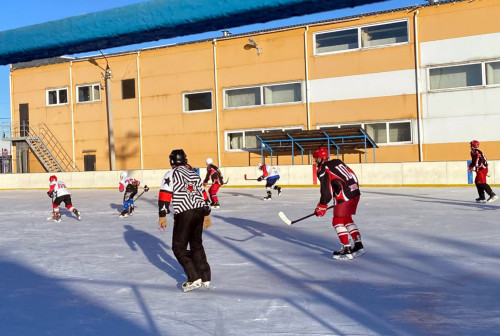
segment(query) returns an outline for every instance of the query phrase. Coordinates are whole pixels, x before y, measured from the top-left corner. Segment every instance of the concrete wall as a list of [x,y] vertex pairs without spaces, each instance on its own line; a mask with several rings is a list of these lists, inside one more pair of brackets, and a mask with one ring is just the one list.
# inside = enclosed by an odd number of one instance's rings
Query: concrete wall
[[[352,164],[348,165],[357,173],[361,186],[464,186],[468,185],[469,178],[467,170],[467,162],[463,161],[447,162],[397,163],[374,163]],[[99,171],[95,172],[57,173],[58,179],[65,182],[69,189],[92,188],[118,188],[120,171]],[[31,173],[27,174],[0,174],[0,189],[44,189],[48,188],[50,173]],[[285,186],[314,186],[313,165],[284,165],[279,167],[281,177],[279,184]],[[228,187],[263,186],[263,182],[258,182],[254,180],[245,180],[244,176],[255,179],[260,175],[260,171],[255,167],[230,167],[221,169],[225,179],[229,179]],[[145,183],[152,188],[158,188],[167,170],[128,170],[129,175]],[[488,182],[491,186],[500,184],[500,161],[489,161],[489,173]],[[206,173],[205,168],[201,168],[200,173],[203,179]]]

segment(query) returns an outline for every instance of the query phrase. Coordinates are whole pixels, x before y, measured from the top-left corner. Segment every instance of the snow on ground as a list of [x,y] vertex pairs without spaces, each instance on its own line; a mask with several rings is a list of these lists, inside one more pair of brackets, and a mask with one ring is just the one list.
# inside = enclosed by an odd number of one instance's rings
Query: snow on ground
[[291,219],[297,219],[313,212],[319,197],[318,188],[283,188],[283,195],[264,202],[265,188],[235,188],[223,187],[219,193],[222,207],[212,211],[212,227],[204,232],[204,243],[213,274],[211,289],[182,293],[180,287],[185,277],[171,250],[172,217],[168,217],[168,228],[162,235],[157,228],[157,190],[152,190],[136,202],[136,215],[123,219],[117,218],[122,206],[122,195],[116,190],[73,190],[73,203],[82,213],[81,223],[64,210],[61,224],[45,220],[51,213],[51,202],[44,190],[0,191],[0,336],[80,335],[445,335],[500,335],[500,251],[499,202],[488,204],[475,204],[476,192],[474,188],[362,188],[362,197],[355,220],[363,237],[366,254],[352,261],[334,261],[330,254],[341,246],[331,224],[331,213],[323,218],[311,217],[288,227],[277,215],[282,210]]

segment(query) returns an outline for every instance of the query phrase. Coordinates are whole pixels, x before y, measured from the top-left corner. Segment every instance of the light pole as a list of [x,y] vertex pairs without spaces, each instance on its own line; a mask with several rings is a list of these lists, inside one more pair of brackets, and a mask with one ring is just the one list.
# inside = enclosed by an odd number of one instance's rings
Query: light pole
[[101,51],[102,55],[106,61],[106,69],[102,68],[94,59],[87,60],[92,64],[97,66],[101,69],[105,71],[103,77],[105,89],[106,103],[107,116],[108,132],[109,160],[110,164],[110,170],[113,171],[115,170],[115,157],[114,134],[113,121],[112,112],[111,89],[111,82],[112,72],[109,67],[109,64],[107,59]]
[[115,156],[114,135],[113,120],[112,113],[111,90],[111,71],[107,62],[104,78],[105,84],[106,108],[107,112],[108,134],[109,150],[110,170],[113,171],[115,170]]

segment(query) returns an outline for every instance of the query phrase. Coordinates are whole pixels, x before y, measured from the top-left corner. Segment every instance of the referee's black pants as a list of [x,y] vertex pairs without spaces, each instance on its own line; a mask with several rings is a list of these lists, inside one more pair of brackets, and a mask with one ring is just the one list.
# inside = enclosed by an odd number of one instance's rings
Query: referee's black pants
[[176,258],[183,268],[187,276],[189,283],[201,278],[203,282],[211,280],[211,273],[202,242],[203,224],[205,210],[202,208],[198,208],[185,211],[174,215],[174,223],[172,241],[172,249]]

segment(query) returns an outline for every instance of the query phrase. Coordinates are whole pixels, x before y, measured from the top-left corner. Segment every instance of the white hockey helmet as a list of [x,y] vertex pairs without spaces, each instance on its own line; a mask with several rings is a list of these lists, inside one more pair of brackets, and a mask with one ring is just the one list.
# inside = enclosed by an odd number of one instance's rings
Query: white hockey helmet
[[127,177],[128,176],[127,172],[124,171],[120,173],[120,179],[123,179]]
[[206,161],[207,166],[208,165],[213,163],[213,159],[211,158],[207,158]]
[[259,163],[258,165],[258,169],[262,169],[263,165],[263,163]]

